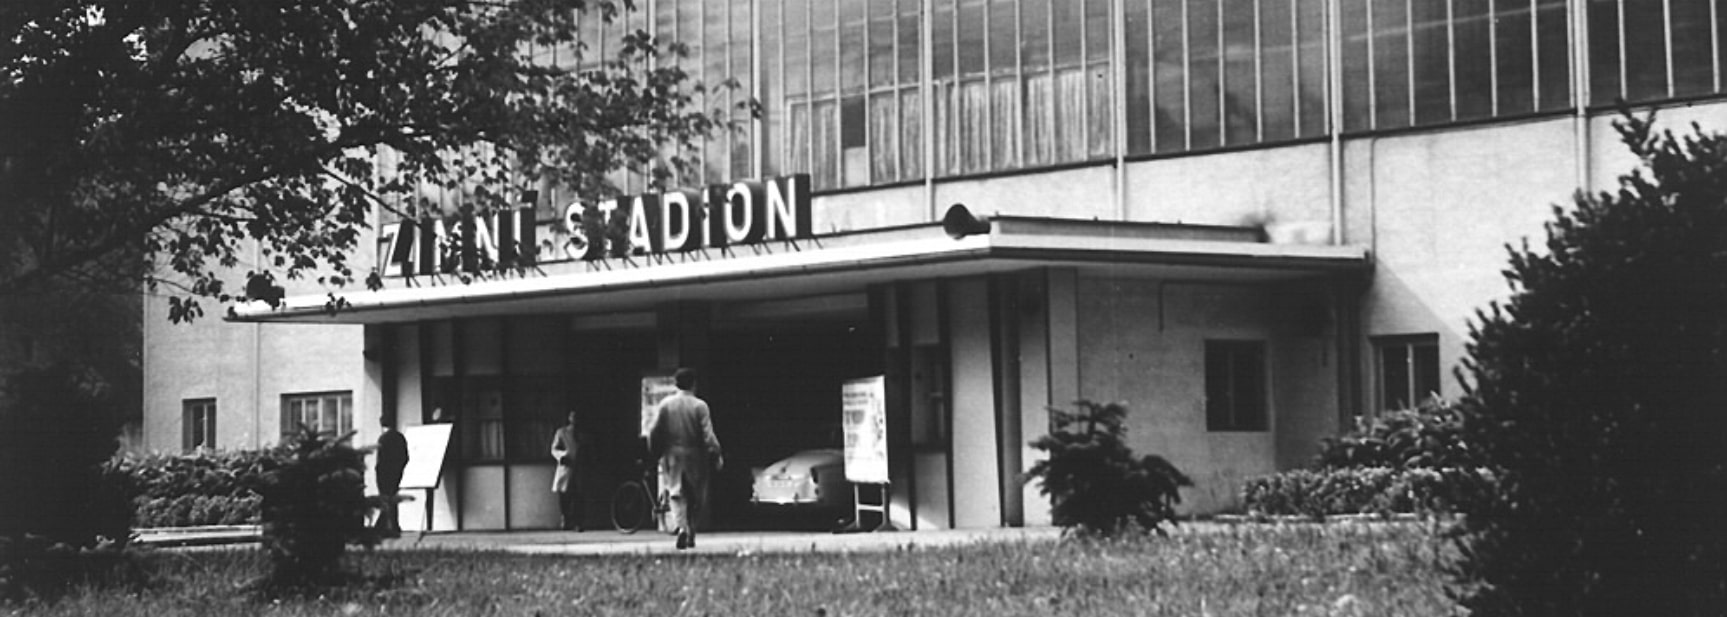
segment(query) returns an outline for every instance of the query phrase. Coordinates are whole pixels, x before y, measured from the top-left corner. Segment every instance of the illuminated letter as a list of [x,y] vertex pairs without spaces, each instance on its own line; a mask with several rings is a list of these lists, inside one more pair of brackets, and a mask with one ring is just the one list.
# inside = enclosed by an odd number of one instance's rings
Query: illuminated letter
[[419,256],[418,263],[419,274],[434,274],[442,272],[445,259],[447,238],[447,231],[442,220],[422,220],[420,224],[420,231],[415,238]]
[[416,235],[416,228],[412,223],[404,222],[385,227],[385,233],[388,239],[383,257],[384,266],[381,275],[386,277],[411,276],[416,275],[414,246]]
[[632,252],[637,254],[661,252],[662,248],[660,234],[660,210],[657,195],[642,194],[629,199],[631,206],[629,216],[629,239]]
[[471,215],[464,219],[463,250],[463,269],[468,272],[478,272],[495,268],[498,262],[498,246],[495,225],[488,225],[487,216]]
[[690,193],[682,191],[672,191],[662,195],[660,205],[660,245],[664,251],[686,251],[695,248],[700,238],[692,232],[692,197]]
[[740,182],[733,185],[726,194],[725,211],[722,217],[727,241],[734,243],[754,243],[762,239],[767,216],[762,211],[766,206],[760,183]]
[[769,182],[766,212],[768,219],[765,232],[767,238],[800,238],[812,235],[812,224],[810,212],[809,187],[809,176],[804,173],[775,179]]
[[702,242],[703,247],[720,248],[728,245],[725,227],[726,199],[726,187],[719,185],[709,185],[702,190],[702,197],[703,203],[701,216]]

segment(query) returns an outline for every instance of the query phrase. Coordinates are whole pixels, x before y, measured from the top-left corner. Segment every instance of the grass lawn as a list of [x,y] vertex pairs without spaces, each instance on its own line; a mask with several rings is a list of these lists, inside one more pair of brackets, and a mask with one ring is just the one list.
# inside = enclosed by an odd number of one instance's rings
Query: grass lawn
[[447,550],[355,551],[347,563],[373,581],[303,597],[263,600],[242,589],[267,566],[259,550],[154,552],[143,558],[155,581],[134,589],[81,587],[55,602],[0,605],[0,614],[168,617],[172,615],[774,615],[830,617],[857,615],[1216,615],[1460,615],[1445,591],[1444,563],[1450,553],[1434,524],[1337,523],[1231,526],[1132,541],[1015,543],[871,553],[564,557]]

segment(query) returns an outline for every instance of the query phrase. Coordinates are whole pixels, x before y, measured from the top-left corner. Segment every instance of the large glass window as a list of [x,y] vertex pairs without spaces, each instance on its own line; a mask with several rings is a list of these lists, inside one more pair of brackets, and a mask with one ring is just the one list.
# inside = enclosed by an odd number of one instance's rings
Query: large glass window
[[1569,23],[1565,0],[1338,0],[1342,3],[1343,107],[1346,130],[1385,130],[1486,117],[1512,116],[1567,108],[1570,104]]
[[183,435],[183,449],[187,452],[201,448],[213,448],[216,444],[216,400],[212,398],[192,399],[183,401],[182,431]]
[[[744,97],[759,96],[762,114],[749,130],[716,136],[691,153],[704,159],[695,176],[673,180],[687,187],[757,175],[809,173],[819,191],[1093,161],[1123,155],[1170,154],[1322,137],[1332,130],[1362,132],[1433,126],[1564,110],[1574,104],[1575,76],[1588,76],[1593,105],[1711,95],[1723,91],[1722,66],[1727,63],[1727,0],[1055,0],[927,0],[875,0],[663,0],[609,25],[583,15],[584,65],[616,52],[616,37],[639,26],[686,46],[690,54],[678,63],[697,81],[711,86],[732,79],[740,88],[709,90],[700,104],[745,121]],[[1573,54],[1573,17],[1587,24],[1588,54]],[[1587,71],[1574,71],[1573,58],[1588,58]],[[1335,91],[1328,82],[1332,65],[1339,69]],[[1330,127],[1333,110],[1339,111],[1342,127]],[[553,60],[575,53],[552,49]]]
[[303,428],[323,434],[339,436],[353,429],[353,399],[350,391],[306,394],[289,394],[281,396],[281,434],[285,439]]
[[1205,342],[1205,403],[1207,430],[1216,432],[1225,431],[1266,431],[1269,427],[1266,379],[1265,344],[1260,341],[1232,341],[1210,340]]
[[1280,141],[1320,135],[1324,132],[1325,13],[1323,3],[1294,0],[1128,0],[1124,8],[1127,68],[1126,101],[1127,153],[1175,152]]
[[460,456],[468,462],[545,461],[553,432],[572,408],[565,366],[565,321],[547,317],[514,317],[507,319],[479,319],[435,323],[421,331],[430,337],[427,348],[432,360],[425,401],[427,422],[454,422]]
[[1618,101],[1645,102],[1674,97],[1694,96],[1724,91],[1721,73],[1727,59],[1727,5],[1725,0],[1591,0],[1587,5],[1590,42],[1589,50],[1592,104],[1611,105]]
[[766,128],[764,171],[768,174],[810,173],[814,189],[820,190],[888,183],[921,177],[921,138],[918,117],[922,112],[918,89],[921,38],[918,0],[761,0],[762,32],[755,46],[762,59],[763,124]]
[[1376,337],[1373,344],[1377,368],[1377,409],[1387,411],[1413,408],[1424,400],[1439,393],[1440,379],[1438,340],[1435,334]]
[[1109,0],[936,0],[932,17],[934,117],[938,175],[962,175],[1086,160],[1113,155],[1113,79],[1111,69],[1112,20]]

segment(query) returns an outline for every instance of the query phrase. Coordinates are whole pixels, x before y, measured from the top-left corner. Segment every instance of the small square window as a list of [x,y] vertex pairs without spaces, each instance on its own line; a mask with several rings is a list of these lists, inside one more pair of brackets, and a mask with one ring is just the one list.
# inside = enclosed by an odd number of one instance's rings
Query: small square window
[[1214,341],[1205,342],[1205,401],[1208,431],[1266,431],[1269,425],[1266,389],[1265,346],[1262,341]]

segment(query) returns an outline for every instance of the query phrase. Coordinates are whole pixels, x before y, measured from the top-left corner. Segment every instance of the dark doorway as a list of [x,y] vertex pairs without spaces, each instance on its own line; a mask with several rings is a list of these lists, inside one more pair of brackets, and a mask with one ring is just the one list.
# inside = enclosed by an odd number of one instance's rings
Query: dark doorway
[[880,373],[882,351],[862,326],[837,322],[725,329],[713,333],[714,357],[700,392],[710,402],[717,433],[725,449],[727,466],[714,486],[714,523],[720,528],[831,527],[838,517],[851,515],[850,508],[762,508],[749,503],[754,471],[800,451],[823,448],[842,449],[841,408],[841,384],[848,380]]

